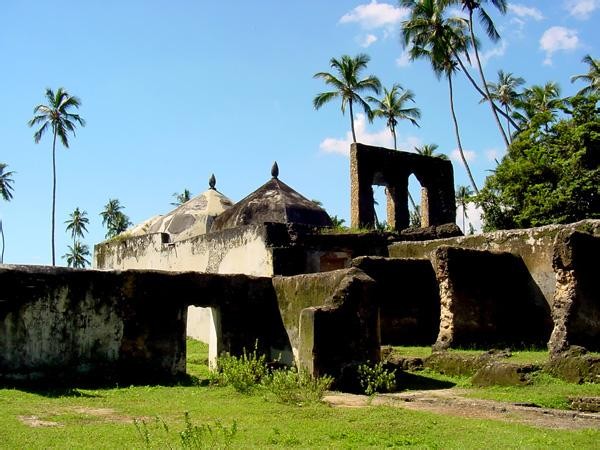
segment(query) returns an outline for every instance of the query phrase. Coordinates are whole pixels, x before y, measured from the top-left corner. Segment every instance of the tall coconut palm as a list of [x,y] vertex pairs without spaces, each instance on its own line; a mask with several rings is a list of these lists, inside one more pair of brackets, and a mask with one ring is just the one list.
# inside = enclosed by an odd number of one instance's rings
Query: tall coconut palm
[[485,97],[488,101],[495,120],[502,137],[507,147],[509,146],[509,140],[502,126],[492,97],[485,77],[480,58],[478,48],[478,42],[474,30],[473,17],[476,10],[478,14],[480,23],[482,24],[488,37],[494,42],[500,41],[500,36],[491,18],[483,7],[483,5],[488,3],[495,7],[502,15],[507,12],[507,0],[455,0],[454,2],[462,5],[463,9],[468,12],[468,23],[471,42],[474,52],[478,70],[485,93]]
[[312,77],[323,79],[326,84],[332,86],[335,90],[318,94],[313,100],[313,107],[318,110],[325,104],[337,98],[341,98],[341,110],[344,115],[347,106],[349,111],[353,142],[356,143],[356,136],[354,124],[354,104],[358,103],[362,108],[370,121],[373,116],[369,105],[360,95],[360,93],[370,91],[379,95],[381,88],[381,82],[373,74],[361,79],[361,74],[370,60],[369,56],[365,54],[359,54],[354,57],[344,55],[339,59],[333,57],[330,61],[330,67],[334,69],[336,74],[325,72],[318,72]]
[[473,191],[467,186],[458,186],[456,189],[456,202],[458,207],[461,207],[462,211],[462,230],[466,235],[466,229],[465,220],[468,216],[466,211],[468,203],[470,203],[473,195]]
[[107,228],[106,238],[111,238],[125,231],[131,224],[127,215],[123,214],[123,207],[118,199],[109,199],[108,203],[104,206],[104,210],[99,214],[102,218],[102,224],[106,226]]
[[537,126],[544,126],[547,132],[549,128],[548,124],[555,120],[557,112],[564,106],[564,100],[560,97],[561,93],[560,86],[554,82],[548,82],[544,85],[534,85],[525,89],[515,104],[520,111],[515,111],[513,114],[523,126],[531,126],[534,120],[537,121]]
[[442,153],[436,153],[439,146],[436,144],[425,144],[414,148],[416,153],[425,156],[432,157],[436,157],[444,160],[448,160],[447,155]]
[[69,267],[78,268],[84,268],[91,263],[86,257],[90,255],[89,246],[83,244],[78,241],[75,241],[73,246],[68,246],[69,251],[62,257],[66,260]]
[[[0,163],[0,198],[8,202],[13,198],[13,181],[12,177],[15,172],[9,171],[4,170],[9,166],[4,163]],[[3,263],[4,252],[5,248],[5,240],[1,218],[0,221],[0,234],[2,242],[2,251],[0,254],[0,263]]]
[[[498,83],[488,82],[488,91],[492,99],[498,102],[504,109],[507,117],[509,117],[513,107],[519,99],[521,94],[517,92],[517,88],[521,86],[526,82],[522,77],[516,77],[511,73],[506,73],[502,70],[498,70]],[[512,142],[511,138],[512,134],[510,129],[511,121],[507,119],[507,133],[510,141]],[[483,103],[487,99],[482,99]]]
[[578,80],[582,80],[588,84],[578,92],[579,95],[600,94],[600,59],[594,59],[588,53],[581,61],[589,66],[589,71],[585,74],[576,75],[570,78],[572,83]]
[[396,128],[398,120],[409,120],[414,126],[419,126],[417,119],[420,119],[421,115],[419,108],[413,107],[405,107],[409,101],[414,103],[414,93],[410,90],[405,90],[398,84],[394,84],[389,91],[384,86],[383,91],[383,98],[379,99],[372,97],[367,97],[368,101],[374,104],[375,108],[372,111],[374,117],[378,117],[386,119],[387,125],[392,135],[394,143],[394,149],[397,149],[397,141]]
[[435,73],[438,78],[445,74],[448,82],[451,115],[454,125],[455,134],[460,155],[474,190],[479,192],[471,172],[463,150],[458,123],[454,107],[454,98],[452,78],[458,67],[457,63],[453,58],[454,52],[466,52],[469,46],[469,41],[466,36],[467,23],[463,18],[444,18],[445,9],[450,3],[446,0],[402,0],[402,5],[411,9],[410,18],[402,23],[402,34],[404,47],[409,47],[409,54],[412,59],[422,58],[429,60]]
[[79,98],[70,95],[65,89],[61,87],[55,92],[51,89],[46,89],[47,105],[41,104],[34,108],[34,117],[27,123],[31,127],[41,125],[34,134],[34,140],[36,144],[40,141],[45,132],[50,128],[53,134],[52,157],[53,183],[52,192],[52,230],[51,235],[52,257],[52,265],[55,265],[55,246],[54,242],[55,232],[56,186],[56,141],[58,137],[65,148],[69,148],[69,141],[68,137],[69,133],[75,134],[75,130],[78,124],[83,127],[86,121],[78,115],[71,112],[74,109],[78,109],[81,103]]
[[86,211],[81,211],[78,207],[69,215],[69,219],[65,221],[66,227],[66,231],[71,233],[72,238],[75,245],[77,238],[84,238],[84,233],[88,233],[87,226],[89,222]]

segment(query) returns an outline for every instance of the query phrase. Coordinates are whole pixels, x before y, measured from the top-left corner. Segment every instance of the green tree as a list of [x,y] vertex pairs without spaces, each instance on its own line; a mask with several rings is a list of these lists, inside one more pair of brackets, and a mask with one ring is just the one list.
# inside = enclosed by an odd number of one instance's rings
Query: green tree
[[89,223],[89,219],[86,211],[81,211],[77,206],[74,211],[69,215],[69,219],[65,221],[66,227],[66,231],[71,233],[74,245],[78,238],[84,238],[84,233],[88,233],[87,226]]
[[[511,122],[509,119],[512,109],[516,104],[520,98],[521,94],[516,90],[526,82],[522,77],[516,77],[511,73],[506,73],[502,70],[498,70],[498,83],[488,82],[487,86],[489,94],[493,100],[497,101],[504,108],[507,119],[507,133],[509,139],[512,143]],[[482,102],[487,101],[484,98]]]
[[[588,218],[600,218],[600,156],[597,151],[600,146],[600,110],[597,106],[598,96],[576,96],[569,101],[573,108],[566,117],[551,124],[547,130],[536,125],[543,120],[533,116],[529,126],[516,136],[507,154],[486,181],[485,185],[477,199],[484,212],[484,230],[533,227],[554,223],[567,223]],[[540,115],[547,114],[541,110]]]
[[414,147],[416,153],[425,156],[432,157],[436,157],[444,160],[448,160],[447,155],[442,153],[436,153],[439,146],[436,144],[422,144],[424,145]]
[[544,85],[535,85],[525,89],[522,94],[515,102],[515,106],[519,109],[513,113],[514,117],[519,121],[522,128],[527,127],[543,127],[547,132],[550,123],[556,120],[558,111],[563,109],[564,105],[564,100],[560,97],[561,93],[560,86],[554,82],[548,82]]
[[361,79],[361,74],[370,60],[369,56],[365,54],[358,54],[355,58],[344,54],[340,59],[332,58],[330,61],[330,67],[335,70],[336,74],[325,72],[318,72],[313,77],[323,79],[326,84],[333,87],[336,90],[320,93],[313,100],[313,107],[318,110],[326,103],[338,98],[341,98],[341,110],[344,115],[347,106],[349,111],[353,142],[356,143],[356,135],[354,125],[354,114],[353,109],[355,103],[360,104],[370,121],[373,116],[370,106],[360,95],[360,93],[369,91],[379,94],[381,89],[381,84],[378,78],[373,75]]
[[587,83],[587,85],[577,93],[580,95],[586,95],[593,94],[600,95],[600,59],[594,59],[588,53],[581,61],[589,65],[589,71],[585,74],[576,75],[570,78],[572,83],[576,81],[581,80]]
[[34,117],[27,123],[31,127],[41,125],[34,134],[34,140],[36,144],[40,141],[45,132],[50,128],[53,134],[52,155],[53,185],[52,190],[52,228],[51,235],[52,257],[52,265],[55,265],[55,220],[56,198],[56,141],[58,137],[65,148],[69,148],[69,141],[68,136],[71,132],[74,136],[77,124],[85,127],[85,121],[77,114],[70,112],[74,109],[78,109],[81,103],[78,97],[72,96],[62,87],[55,92],[51,89],[46,89],[47,106],[43,104],[37,105],[34,109]]
[[109,199],[108,203],[104,206],[104,210],[99,214],[102,218],[102,223],[107,229],[106,238],[111,238],[123,232],[132,224],[130,221],[128,216],[123,213],[123,207],[118,199]]
[[462,4],[463,10],[467,11],[469,16],[468,23],[471,42],[483,88],[485,92],[485,97],[488,101],[495,120],[502,137],[507,148],[510,145],[509,140],[501,124],[494,101],[489,89],[482,66],[479,54],[478,46],[479,46],[474,30],[473,17],[476,10],[480,21],[485,29],[486,35],[494,42],[500,41],[500,36],[491,18],[483,7],[483,4],[490,4],[500,11],[501,14],[505,14],[507,10],[507,0],[455,0],[454,3]]
[[445,18],[445,8],[449,5],[447,0],[402,0],[402,5],[411,9],[409,20],[402,22],[402,30],[403,46],[408,47],[411,59],[427,59],[431,64],[435,74],[439,78],[444,74],[448,82],[450,107],[457,144],[462,161],[475,192],[479,191],[476,184],[465,156],[461,140],[459,127],[454,106],[454,96],[452,79],[454,74],[458,69],[458,64],[454,57],[457,52],[466,52],[469,46],[469,41],[466,35],[468,24],[463,18]]
[[177,201],[171,203],[171,205],[176,206],[180,206],[182,205],[191,199],[191,193],[187,188],[181,193],[173,193],[172,195],[176,200]]
[[90,252],[88,246],[76,240],[72,246],[68,246],[69,251],[63,256],[63,259],[66,259],[68,267],[79,268],[84,268],[90,264],[90,261],[86,257],[90,257]]
[[385,119],[392,135],[394,144],[394,149],[397,149],[397,141],[396,128],[398,120],[409,120],[414,126],[419,126],[417,120],[421,117],[421,113],[419,109],[415,107],[405,107],[409,101],[414,103],[414,93],[410,90],[405,90],[398,84],[394,84],[390,90],[383,88],[383,98],[379,99],[372,97],[367,97],[368,101],[374,104],[375,108],[372,110],[373,116]]
[[457,186],[456,191],[456,199],[457,207],[460,207],[462,211],[462,227],[463,233],[467,233],[465,221],[468,217],[467,212],[467,205],[472,202],[473,191],[467,186]]
[[[0,163],[0,198],[8,202],[13,198],[13,178],[14,172],[10,171],[5,171],[8,165],[4,163]],[[2,225],[2,221],[0,217],[0,235],[2,242],[2,251],[0,254],[0,263],[4,263],[3,262],[5,247],[5,238]]]

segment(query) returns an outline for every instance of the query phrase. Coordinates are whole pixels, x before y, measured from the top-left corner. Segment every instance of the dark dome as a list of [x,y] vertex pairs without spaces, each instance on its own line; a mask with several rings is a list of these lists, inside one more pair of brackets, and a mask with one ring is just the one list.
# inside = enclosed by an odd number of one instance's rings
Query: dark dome
[[216,218],[210,231],[218,231],[253,224],[262,224],[267,222],[300,224],[318,227],[328,227],[333,225],[326,211],[314,202],[309,200],[275,177],[246,197],[235,204]]

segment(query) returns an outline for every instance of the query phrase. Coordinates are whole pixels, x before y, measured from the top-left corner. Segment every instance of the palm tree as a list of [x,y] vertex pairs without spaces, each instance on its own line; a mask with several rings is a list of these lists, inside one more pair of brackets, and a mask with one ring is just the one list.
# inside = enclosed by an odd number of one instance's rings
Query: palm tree
[[340,59],[332,58],[329,65],[337,72],[337,76],[327,72],[318,72],[312,77],[323,79],[326,84],[332,86],[335,90],[318,94],[313,100],[313,107],[318,110],[326,103],[337,98],[341,98],[341,110],[344,115],[348,105],[350,118],[353,142],[357,143],[354,125],[354,116],[353,107],[354,103],[360,104],[365,112],[369,120],[372,120],[373,115],[369,105],[359,94],[362,92],[371,91],[377,94],[380,94],[381,84],[378,78],[373,75],[360,79],[361,73],[366,67],[371,58],[365,54],[359,54],[355,57],[351,57],[347,55],[343,55]]
[[500,41],[500,37],[491,18],[482,6],[485,3],[490,3],[504,15],[507,11],[507,0],[456,0],[453,2],[462,4],[464,10],[468,11],[469,18],[468,23],[472,47],[473,47],[478,69],[483,87],[485,92],[485,97],[489,102],[493,115],[507,148],[509,145],[509,141],[498,116],[497,110],[490,92],[488,86],[483,70],[478,49],[478,42],[474,33],[473,18],[475,10],[478,12],[480,23],[484,26],[487,36],[494,42]]
[[[13,188],[12,183],[14,182],[12,178],[14,172],[10,171],[5,172],[5,170],[8,166],[4,163],[0,163],[0,198],[1,198],[8,202],[13,198]],[[0,218],[0,234],[2,241],[2,251],[0,254],[0,264],[3,263],[4,252],[5,248],[5,241],[1,218]]]
[[414,93],[410,90],[405,90],[398,84],[394,84],[390,90],[383,88],[383,97],[381,100],[373,97],[367,97],[368,102],[374,103],[375,108],[372,111],[374,117],[380,117],[386,119],[387,125],[393,137],[394,145],[394,149],[397,149],[397,144],[396,127],[398,123],[398,119],[403,120],[409,120],[414,126],[419,126],[417,120],[421,117],[421,113],[419,109],[414,107],[410,108],[405,107],[406,103],[410,101],[414,103]]
[[75,241],[73,246],[68,246],[69,251],[62,257],[67,260],[68,267],[79,268],[84,268],[91,263],[85,256],[90,256],[90,252],[88,246],[79,242],[80,241]]
[[119,199],[109,199],[108,203],[104,206],[104,210],[99,214],[102,218],[102,224],[106,226],[107,228],[106,238],[111,238],[125,231],[131,224],[128,217],[122,211],[124,207],[120,203]]
[[449,160],[446,154],[441,153],[435,154],[439,146],[436,144],[425,144],[421,146],[417,146],[414,148],[416,153],[422,155],[422,156],[435,157],[445,160]]
[[74,136],[77,124],[85,127],[85,120],[78,115],[70,112],[73,108],[78,109],[81,103],[77,97],[71,95],[61,87],[55,92],[51,89],[46,89],[46,97],[48,101],[48,105],[40,104],[34,108],[34,117],[27,123],[31,127],[37,125],[41,125],[39,129],[34,133],[34,140],[36,144],[40,141],[44,133],[51,127],[53,135],[52,156],[53,182],[52,195],[52,231],[51,235],[52,255],[52,265],[55,265],[55,246],[54,242],[55,230],[56,182],[56,141],[58,137],[65,148],[69,148],[68,135],[70,131]]
[[180,206],[182,205],[191,199],[191,193],[187,188],[181,193],[173,193],[172,195],[176,200],[177,201],[171,203],[171,205],[176,206]]
[[534,85],[525,89],[519,99],[515,102],[515,106],[523,112],[515,111],[513,114],[521,124],[523,126],[530,126],[536,122],[538,127],[543,125],[548,132],[548,124],[555,120],[557,111],[564,107],[564,100],[560,98],[561,92],[560,86],[554,82],[548,82],[544,85]]
[[[520,77],[516,77],[511,73],[506,73],[502,70],[498,70],[498,83],[488,82],[488,90],[492,99],[498,101],[504,108],[507,117],[509,117],[513,106],[514,106],[520,97],[521,93],[517,93],[516,89],[524,84],[525,80]],[[509,140],[512,142],[511,138],[512,134],[510,129],[511,121],[507,119],[507,128]],[[487,99],[482,99],[483,103]]]
[[454,108],[454,99],[452,79],[453,74],[458,70],[457,63],[453,58],[453,53],[467,51],[469,42],[466,36],[467,22],[461,18],[444,18],[444,10],[448,4],[448,0],[402,0],[400,4],[411,9],[410,18],[402,23],[402,31],[403,43],[405,47],[410,46],[409,52],[411,59],[425,58],[429,60],[435,73],[438,78],[444,74],[448,81],[451,115],[453,120],[456,139],[461,158],[475,192],[479,192],[465,157],[460,136],[459,127]]
[[468,218],[466,210],[467,204],[471,202],[471,198],[473,194],[472,190],[467,186],[458,186],[456,190],[456,198],[457,206],[460,206],[462,209],[462,227],[463,233],[467,234],[466,233],[465,223],[465,219]]
[[581,61],[589,65],[589,70],[586,74],[582,74],[571,77],[571,81],[572,83],[578,80],[584,81],[589,84],[578,92],[578,95],[600,94],[600,59],[594,59],[588,53]]
[[67,224],[66,231],[69,232],[70,230],[73,240],[74,245],[78,238],[84,238],[84,232],[87,233],[88,231],[86,227],[89,223],[86,211],[81,211],[78,207],[69,215],[69,219],[64,223]]

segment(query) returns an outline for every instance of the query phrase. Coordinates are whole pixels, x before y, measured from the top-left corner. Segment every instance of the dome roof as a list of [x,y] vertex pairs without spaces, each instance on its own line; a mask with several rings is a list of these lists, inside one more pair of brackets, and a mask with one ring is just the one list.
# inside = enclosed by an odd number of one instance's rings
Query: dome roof
[[136,226],[127,232],[131,236],[158,233],[169,233],[171,242],[183,240],[198,235],[204,234],[210,231],[214,218],[232,206],[231,200],[215,189],[214,174],[210,181],[210,188],[204,192],[184,203],[165,215],[156,216]]
[[325,227],[332,226],[331,219],[325,210],[312,201],[304,197],[282,181],[278,179],[278,170],[276,162],[272,170],[273,178],[262,186],[216,218],[210,231],[219,231],[245,225],[268,223],[267,222],[300,224],[318,227]]

